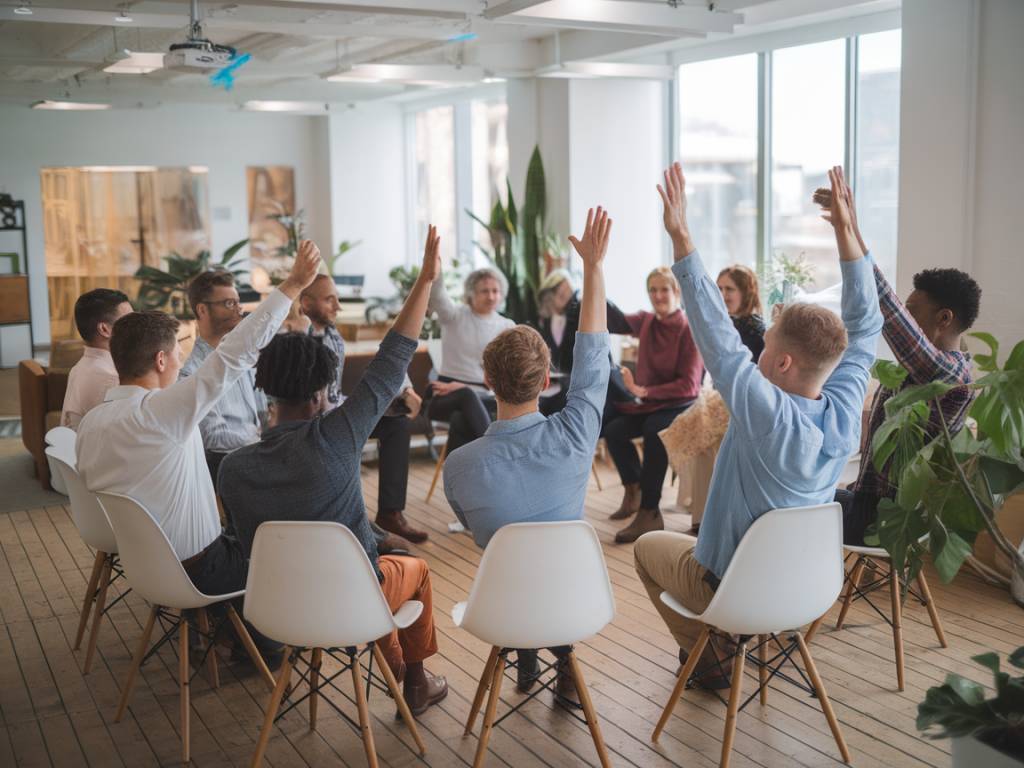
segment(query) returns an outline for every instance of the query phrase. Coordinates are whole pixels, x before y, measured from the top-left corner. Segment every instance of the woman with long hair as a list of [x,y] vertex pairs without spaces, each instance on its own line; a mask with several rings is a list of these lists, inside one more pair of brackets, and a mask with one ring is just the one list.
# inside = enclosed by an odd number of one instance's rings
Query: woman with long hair
[[742,341],[752,353],[753,361],[757,362],[764,347],[765,326],[757,276],[755,272],[748,267],[737,264],[725,268],[718,274],[717,283],[727,310]]

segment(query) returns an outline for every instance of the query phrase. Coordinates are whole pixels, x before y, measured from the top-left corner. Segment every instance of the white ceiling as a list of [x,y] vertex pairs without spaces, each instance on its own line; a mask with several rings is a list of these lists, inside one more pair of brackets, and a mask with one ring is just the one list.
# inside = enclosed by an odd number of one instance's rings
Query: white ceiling
[[[710,10],[708,0],[332,0],[256,0],[252,2],[200,2],[200,13],[206,38],[251,54],[253,60],[237,71],[235,87],[229,92],[211,85],[207,76],[161,70],[145,75],[108,74],[102,70],[118,50],[158,52],[187,37],[189,6],[188,0],[37,0],[28,4],[32,15],[15,14],[18,0],[0,0],[0,102],[28,105],[40,99],[74,99],[106,102],[123,107],[178,103],[239,104],[252,98],[339,103],[406,96],[425,87],[388,83],[327,83],[324,76],[357,64],[376,63],[478,65],[488,77],[520,77],[560,62],[593,59],[624,61],[712,39],[866,13],[898,5],[898,0],[715,0]],[[122,9],[133,19],[129,24],[114,21]],[[470,34],[475,36],[466,42],[456,38]]]

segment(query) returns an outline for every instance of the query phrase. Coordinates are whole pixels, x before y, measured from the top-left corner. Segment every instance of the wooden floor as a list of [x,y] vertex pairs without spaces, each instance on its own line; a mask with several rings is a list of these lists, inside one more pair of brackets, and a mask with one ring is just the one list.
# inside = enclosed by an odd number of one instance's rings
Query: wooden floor
[[[128,714],[120,724],[112,723],[120,686],[147,609],[133,594],[113,609],[101,632],[97,661],[88,677],[81,673],[84,652],[71,651],[80,604],[93,558],[78,536],[65,507],[52,507],[0,515],[0,766],[125,766],[171,765],[179,761],[177,666],[170,648],[143,667]],[[1018,645],[1024,632],[1024,613],[1013,606],[1006,594],[964,574],[950,587],[931,580],[951,647],[939,649],[923,608],[914,605],[905,611],[907,692],[896,693],[890,630],[867,607],[856,604],[848,628],[836,633],[826,624],[811,646],[857,766],[944,766],[950,763],[948,742],[921,739],[914,726],[916,707],[927,688],[954,672],[984,681],[969,656],[991,649],[1004,654]],[[616,526],[605,521],[620,499],[621,487],[608,467],[601,469],[606,490],[599,493],[592,481],[586,509],[603,542],[617,602],[617,619],[599,635],[577,649],[615,766],[717,766],[726,708],[708,693],[687,692],[656,748],[649,737],[674,682],[677,649],[634,574],[631,547],[611,544]],[[413,463],[407,515],[432,536],[419,552],[431,566],[440,652],[427,667],[447,677],[452,689],[446,701],[420,718],[429,766],[470,765],[477,741],[460,735],[488,648],[451,624],[450,609],[467,595],[481,555],[468,536],[446,532],[451,515],[440,492],[429,505],[423,504],[433,465],[424,459]],[[816,701],[784,683],[772,688],[767,707],[754,702],[739,716],[733,766],[825,766],[838,764],[836,748]],[[221,687],[213,691],[200,675],[193,683],[192,750],[196,766],[247,765],[260,729],[266,690],[256,677],[240,677],[222,664]],[[597,761],[587,729],[554,706],[546,692],[494,731],[487,765],[512,767],[595,765]],[[270,743],[265,763],[274,766],[366,765],[360,740],[351,727],[327,706],[321,706],[317,732],[310,733],[304,707],[285,716]],[[370,700],[381,765],[400,766],[418,764],[406,728],[394,720],[394,704],[376,692]],[[363,475],[368,506],[375,507],[376,471],[370,466]],[[503,687],[503,706],[520,700],[512,684]],[[668,516],[668,527],[685,528],[687,518]],[[335,694],[334,698],[352,714],[355,706]]]

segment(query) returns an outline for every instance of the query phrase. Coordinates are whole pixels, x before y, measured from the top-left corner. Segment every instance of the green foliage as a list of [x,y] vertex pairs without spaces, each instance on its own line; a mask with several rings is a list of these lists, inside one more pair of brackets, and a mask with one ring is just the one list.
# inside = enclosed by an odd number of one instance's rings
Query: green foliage
[[468,215],[488,230],[491,242],[491,251],[479,243],[475,244],[505,277],[509,286],[505,304],[505,314],[518,323],[532,322],[537,319],[536,291],[542,279],[543,254],[551,236],[545,234],[546,206],[546,182],[539,148],[535,147],[527,171],[525,196],[521,210],[517,208],[510,183],[506,181],[508,204],[504,207],[499,199],[495,204],[487,221],[467,209]]
[[812,283],[814,279],[813,267],[806,259],[803,252],[792,258],[783,252],[777,252],[759,276],[762,286],[762,294],[767,297],[766,304],[767,309],[784,300],[785,285],[789,284],[796,288],[804,289]]
[[[987,698],[985,686],[955,674],[950,674],[943,685],[929,688],[925,699],[918,707],[917,727],[930,738],[967,737],[973,736],[1013,757],[1024,760],[1024,675],[1011,676],[1008,672],[1002,671],[999,656],[993,652],[974,656],[972,660],[991,671],[996,695]],[[1019,670],[1024,668],[1024,647],[1020,647],[1008,657],[1009,664]]]
[[323,262],[325,274],[334,276],[336,263],[349,251],[361,244],[362,240],[352,241],[344,240],[339,244],[338,248],[335,252],[327,254],[323,254]]
[[883,386],[900,389],[885,405],[886,418],[872,437],[872,455],[876,467],[884,467],[897,489],[896,499],[881,501],[872,542],[887,549],[897,570],[907,567],[913,576],[920,570],[924,555],[929,552],[942,579],[947,582],[953,578],[969,555],[978,533],[986,529],[1024,577],[1024,556],[1015,551],[995,525],[995,515],[1010,495],[1024,491],[1024,461],[1021,450],[1024,433],[1024,342],[1018,343],[1002,368],[998,362],[998,343],[988,334],[973,334],[989,346],[991,353],[975,358],[986,375],[971,386],[978,394],[968,413],[979,424],[976,437],[967,428],[952,436],[945,424],[936,436],[927,431],[931,411],[951,387],[941,382],[910,386],[892,363],[878,363],[873,370]]
[[210,269],[223,269],[232,273],[239,288],[247,288],[246,284],[239,278],[246,272],[239,267],[244,260],[238,256],[239,251],[250,241],[246,238],[230,246],[217,262],[212,262],[209,250],[203,250],[193,259],[186,258],[175,252],[162,257],[166,262],[167,269],[163,270],[147,265],[140,266],[133,276],[141,280],[135,303],[139,310],[169,310],[178,317],[189,319],[193,318],[186,294],[188,283],[197,275]]

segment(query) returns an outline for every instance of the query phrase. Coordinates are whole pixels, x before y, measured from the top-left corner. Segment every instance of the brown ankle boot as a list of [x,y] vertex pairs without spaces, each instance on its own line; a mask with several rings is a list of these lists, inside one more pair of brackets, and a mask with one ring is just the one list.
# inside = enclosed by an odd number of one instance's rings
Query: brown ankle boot
[[376,516],[375,522],[378,527],[390,533],[394,534],[414,543],[422,543],[428,539],[427,532],[412,528],[406,520],[402,511],[379,510]]
[[652,510],[640,508],[637,515],[630,525],[618,532],[615,537],[615,543],[631,543],[645,533],[664,529],[664,522],[659,509]]
[[639,509],[641,493],[639,483],[630,483],[624,485],[624,495],[623,500],[618,510],[610,515],[609,519],[614,520],[622,520],[627,519],[635,514]]

